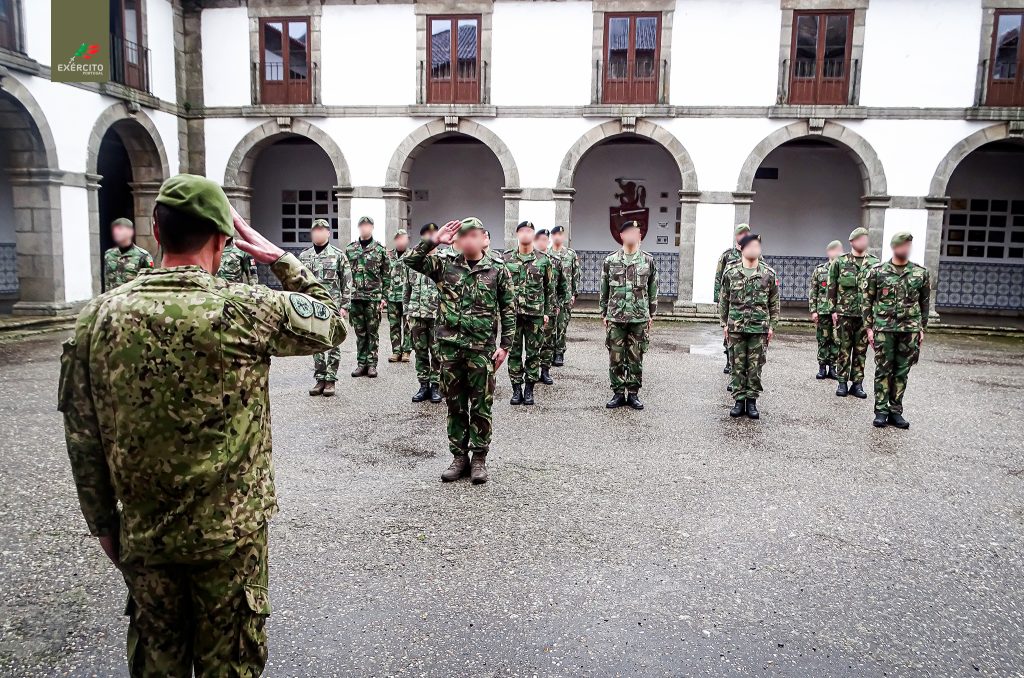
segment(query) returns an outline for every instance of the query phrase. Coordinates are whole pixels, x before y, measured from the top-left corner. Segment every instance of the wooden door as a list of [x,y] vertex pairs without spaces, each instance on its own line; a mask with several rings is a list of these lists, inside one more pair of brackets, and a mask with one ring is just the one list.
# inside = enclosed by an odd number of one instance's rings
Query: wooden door
[[660,14],[606,14],[604,54],[604,74],[602,80],[602,103],[621,103],[652,104],[657,103],[660,71]]
[[114,0],[112,22],[113,26],[111,50],[114,79],[129,87],[142,90],[147,90],[145,54],[143,43],[141,0]]
[[261,20],[260,45],[261,60],[260,64],[261,104],[311,104],[311,64],[309,46],[309,22],[307,18],[267,18]]
[[480,16],[435,16],[429,18],[429,29],[430,37],[427,48],[427,103],[480,103]]
[[987,106],[1024,106],[1024,87],[1022,87],[1022,76],[1024,76],[1024,65],[1020,43],[1020,36],[1024,14],[1017,12],[1007,12],[997,11],[995,17],[986,101]]
[[790,71],[790,89],[789,104],[803,104],[843,105],[849,103],[849,91],[853,18],[850,12],[828,12],[824,13],[796,13],[794,17]]

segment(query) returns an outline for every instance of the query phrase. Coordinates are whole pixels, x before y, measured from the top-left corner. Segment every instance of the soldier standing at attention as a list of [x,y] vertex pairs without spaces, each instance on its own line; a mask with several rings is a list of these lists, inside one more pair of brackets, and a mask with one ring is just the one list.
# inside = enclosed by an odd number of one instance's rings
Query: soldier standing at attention
[[891,239],[892,258],[868,270],[864,303],[864,321],[869,343],[873,346],[876,366],[874,387],[875,405],[874,427],[884,427],[889,424],[905,430],[911,426],[903,416],[902,402],[910,369],[918,361],[928,320],[931,288],[929,270],[909,260],[913,238],[909,232],[898,232]]
[[[750,228],[748,224],[743,223],[736,226],[734,233],[734,240],[735,244],[720,255],[716,268],[713,292],[713,300],[715,304],[720,304],[720,293],[723,273],[728,266],[739,261],[741,257],[740,249],[738,244],[741,238],[750,233]],[[726,358],[726,363],[723,372],[728,375],[731,371],[731,359],[729,352],[728,340],[726,339],[723,345]]]
[[[64,416],[67,449],[83,515],[92,534],[125,579],[129,593],[128,668],[132,676],[260,676],[267,659],[265,624],[269,612],[267,523],[277,510],[273,476],[268,379],[272,355],[307,355],[339,345],[347,333],[332,296],[295,257],[268,241],[232,211],[220,186],[201,176],[179,175],[164,182],[156,199],[154,233],[164,252],[162,266],[90,301],[79,315],[73,337],[63,347],[57,405]],[[270,268],[286,291],[228,283],[215,277],[226,238],[237,234],[237,245]]]
[[216,275],[220,278],[232,282],[253,285],[259,284],[257,268],[255,261],[251,256],[234,245],[234,238],[228,238],[221,259],[221,263]]
[[[313,246],[303,251],[299,256],[299,260],[323,285],[330,293],[342,317],[348,317],[350,308],[353,283],[348,261],[343,252],[329,243],[331,232],[331,225],[325,219],[315,219],[311,226],[311,238]],[[335,384],[340,363],[340,347],[336,346],[324,352],[319,352],[314,355],[314,378],[316,383],[309,391],[309,396],[318,396],[331,397],[335,395]]]
[[835,396],[845,397],[849,395],[864,399],[867,395],[862,386],[868,342],[863,317],[863,290],[868,269],[879,262],[878,258],[867,253],[869,236],[866,228],[858,227],[850,233],[851,252],[837,257],[830,265],[828,295],[830,309],[839,347],[838,366],[839,383]]
[[[412,398],[412,402],[421,402],[429,398],[432,403],[440,403],[442,399],[439,388],[439,372],[438,357],[434,344],[434,331],[438,302],[437,288],[433,281],[420,273],[402,265],[407,275],[405,286],[404,309],[409,321],[412,348],[415,355],[415,368],[420,387]],[[435,223],[428,223],[420,229],[421,241],[428,240],[439,229]]]
[[559,367],[564,366],[564,357],[566,349],[567,329],[581,282],[581,270],[577,253],[565,245],[566,232],[563,226],[558,225],[551,229],[551,237],[552,245],[549,251],[561,264],[562,276],[564,283],[564,294],[558,302],[558,310],[555,331],[555,342],[552,366]]
[[780,315],[780,298],[778,280],[775,271],[761,260],[760,236],[748,232],[738,241],[742,257],[740,261],[729,266],[723,275],[719,306],[719,314],[732,362],[732,393],[735,403],[729,414],[734,418],[745,414],[752,419],[760,419],[756,401],[762,391],[761,370],[766,361],[766,353]]
[[134,243],[135,231],[133,222],[125,218],[119,218],[111,223],[111,233],[115,246],[107,250],[104,254],[103,262],[104,274],[104,291],[109,291],[134,279],[141,271],[154,268],[154,261],[149,252]]
[[832,321],[828,296],[828,280],[830,265],[842,252],[842,244],[836,239],[828,244],[826,251],[828,261],[817,266],[812,273],[809,286],[808,301],[811,318],[816,328],[818,372],[815,379],[839,379],[834,367],[839,353],[834,325]]
[[557,307],[558,300],[564,297],[565,283],[562,270],[561,263],[550,251],[550,235],[548,230],[542,229],[536,232],[535,245],[535,250],[551,260],[553,275],[553,303],[549,313],[550,317],[548,322],[542,327],[543,343],[540,359],[540,382],[546,385],[552,385],[554,381],[550,374],[550,368],[553,364],[555,343],[555,331]]
[[606,330],[606,343],[609,353],[609,375],[613,397],[605,406],[610,409],[627,405],[636,410],[642,410],[644,406],[637,396],[642,384],[642,366],[643,356],[648,347],[652,320],[656,313],[658,301],[658,277],[653,256],[640,249],[641,233],[639,221],[628,221],[619,226],[622,248],[608,256],[603,263],[599,300],[600,314]]
[[393,363],[400,362],[408,362],[411,351],[411,339],[408,318],[404,309],[405,287],[408,271],[399,261],[407,254],[409,239],[406,229],[399,229],[394,236],[394,249],[387,252],[390,268],[389,282],[387,294],[387,314],[389,326],[389,336],[393,355],[388,360]]
[[484,229],[483,231],[484,237],[484,251],[487,258],[491,259],[492,262],[503,265],[504,263],[504,253],[499,249],[491,247],[491,238],[488,230]]
[[379,331],[382,310],[386,307],[387,289],[390,283],[390,264],[385,248],[373,239],[374,222],[369,216],[362,216],[358,222],[358,238],[347,246],[344,251],[349,263],[353,280],[353,290],[350,314],[350,319],[357,343],[357,366],[350,376],[377,378]]
[[[488,475],[485,463],[491,441],[494,374],[506,359],[515,331],[515,311],[512,287],[507,270],[486,258],[482,223],[474,216],[460,221],[448,222],[428,240],[421,242],[405,259],[406,266],[428,277],[438,285],[439,309],[435,333],[435,346],[439,355],[441,384],[448,406],[447,431],[453,462],[441,475],[442,482],[450,482],[470,474],[473,484],[487,483]],[[457,254],[431,254],[436,245],[457,244]],[[500,342],[494,348],[500,320]]]
[[552,260],[534,248],[534,225],[527,220],[518,224],[516,231],[518,243],[517,249],[506,253],[504,258],[514,292],[516,316],[515,331],[509,356],[508,370],[513,392],[510,405],[534,405],[534,386],[541,376],[541,357],[545,336],[545,328],[550,325],[555,304],[554,289],[554,266]]

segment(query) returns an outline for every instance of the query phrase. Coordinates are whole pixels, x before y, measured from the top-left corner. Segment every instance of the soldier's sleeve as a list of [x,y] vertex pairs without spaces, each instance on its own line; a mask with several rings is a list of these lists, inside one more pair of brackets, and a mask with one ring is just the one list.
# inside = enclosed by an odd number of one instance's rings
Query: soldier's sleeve
[[405,307],[407,307],[411,300],[412,288],[414,284],[413,276],[416,274],[406,266],[405,275],[405,282],[402,302]]
[[419,272],[437,283],[443,269],[442,263],[439,257],[430,254],[438,245],[428,238],[419,243],[405,259],[405,265],[412,270]]
[[658,308],[658,288],[659,284],[655,258],[652,256],[650,262],[650,272],[648,280],[648,287],[647,292],[649,303],[649,312],[651,317],[655,316]]
[[609,299],[609,276],[608,261],[606,258],[602,265],[602,270],[599,295],[599,302],[600,314],[602,318],[607,317],[607,307]]
[[246,253],[244,256],[242,263],[243,275],[243,282],[253,285],[259,284],[258,269],[254,258],[250,255]]
[[151,254],[147,251],[143,249],[143,268],[155,268],[155,263],[154,259]]
[[342,308],[346,310],[350,310],[354,287],[354,282],[351,265],[346,256],[340,258],[341,277],[340,279],[342,287],[341,299],[340,303]]
[[828,273],[828,283],[827,288],[828,302],[828,308],[830,314],[836,312],[836,308],[838,289],[838,266],[839,259],[837,258],[830,263]]
[[[730,295],[727,289],[725,295],[716,295],[717,298],[720,323],[724,328],[727,324],[729,313]],[[720,285],[724,280],[725,275],[724,272],[720,279]]]
[[506,268],[498,268],[498,304],[501,326],[500,341],[499,346],[507,351],[512,345],[514,337],[516,318],[515,297],[511,277]]
[[873,270],[869,268],[863,289],[861,310],[865,329],[873,329],[873,321],[874,301],[877,291],[877,278]]
[[725,265],[725,252],[719,258],[716,268],[713,296],[713,300],[716,304],[719,302],[720,292]]
[[571,294],[572,298],[577,296],[582,283],[582,271],[578,252],[573,258],[572,271]]
[[776,329],[780,315],[781,308],[780,297],[779,280],[777,275],[772,269],[771,273],[772,281],[769,291],[769,325],[772,330]]
[[117,534],[119,521],[114,490],[101,439],[95,404],[93,400],[88,368],[89,330],[88,311],[84,311],[78,322],[74,336],[63,344],[58,392],[58,410],[63,413],[67,449],[81,509],[90,533],[96,537]]
[[271,270],[280,281],[284,291],[274,292],[267,298],[268,302],[255,309],[256,321],[263,325],[267,334],[268,355],[308,355],[335,347],[345,340],[347,333],[347,327],[338,312],[338,306],[331,294],[294,255],[286,253],[271,265]]
[[930,278],[930,271],[926,268],[924,272],[924,283],[921,288],[919,300],[922,317],[922,327],[926,328],[929,320],[931,287]]
[[556,265],[553,259],[549,258],[549,266],[545,275],[544,286],[544,302],[545,304],[544,315],[551,316],[555,315],[556,309],[556,295],[559,287],[558,282],[558,278],[559,274],[556,270]]
[[816,309],[816,296],[819,285],[817,280],[818,274],[816,268],[811,274],[808,293],[808,304],[809,310],[812,314]]
[[397,261],[393,264],[387,250],[385,250],[385,254],[382,258],[381,265],[382,287],[383,299],[388,299],[392,282],[391,277],[391,270],[393,265],[397,265]]
[[103,272],[104,288],[103,286],[104,291],[109,291],[113,288],[112,271],[108,265],[106,256],[104,254],[102,261]]

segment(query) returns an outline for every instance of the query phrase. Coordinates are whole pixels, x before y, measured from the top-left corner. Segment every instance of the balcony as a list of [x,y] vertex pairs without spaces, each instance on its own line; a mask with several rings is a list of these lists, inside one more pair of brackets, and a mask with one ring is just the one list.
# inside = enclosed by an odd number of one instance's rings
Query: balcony
[[795,60],[784,59],[780,66],[780,88],[778,99],[779,105],[813,105],[838,106],[857,105],[856,96],[860,74],[860,59],[799,59]]
[[112,33],[110,42],[111,56],[111,81],[143,92],[151,93],[150,84],[150,50],[137,43],[129,41],[118,35]]

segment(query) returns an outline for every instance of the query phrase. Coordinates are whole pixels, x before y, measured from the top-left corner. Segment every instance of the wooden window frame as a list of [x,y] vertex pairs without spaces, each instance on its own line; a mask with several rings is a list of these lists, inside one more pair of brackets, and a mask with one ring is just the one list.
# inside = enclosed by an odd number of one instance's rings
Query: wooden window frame
[[[482,100],[483,65],[482,52],[483,20],[481,14],[431,14],[426,16],[426,55],[424,68],[425,72],[425,104],[479,104]],[[475,87],[470,84],[472,96],[461,95],[458,83],[458,22],[467,20],[476,20],[476,80],[462,82],[475,82]],[[432,75],[432,53],[433,49],[432,28],[433,21],[450,21],[452,42],[456,49],[450,51],[451,78],[446,81],[435,79]],[[437,83],[446,83],[450,91],[450,96],[442,96],[439,91],[441,85]]]
[[[118,12],[119,18],[120,34],[112,30],[111,41],[111,79],[125,86],[149,92],[149,64],[145,16],[145,0],[135,0],[136,12],[135,33],[138,41],[134,43],[127,40],[125,9],[125,0],[111,0],[111,12]],[[131,59],[134,52],[134,61]]]
[[[853,75],[854,30],[856,17],[854,9],[830,10],[807,10],[793,10],[789,52],[789,70],[787,77],[788,103],[792,105],[846,105],[850,104],[851,82]],[[829,16],[845,16],[847,20],[843,75],[841,79],[824,77],[824,53],[827,30],[827,21]],[[796,54],[798,47],[797,39],[800,18],[808,16],[818,17],[825,20],[819,26],[815,50],[815,74],[813,78],[797,78]],[[827,80],[836,81],[830,87],[836,93],[832,96],[827,96],[821,91]],[[811,90],[809,96],[802,96],[802,91],[809,86]],[[801,81],[811,81],[808,85]]]
[[4,30],[0,30],[0,49],[16,52],[21,52],[20,27],[20,21],[21,17],[19,0],[0,0],[0,3],[7,5],[9,19]]
[[1024,45],[1021,40],[1022,36],[1018,33],[1017,60],[1016,78],[1011,79],[995,79],[996,54],[998,47],[997,39],[1000,17],[1011,15],[1021,17],[1021,32],[1024,32],[1024,8],[1019,9],[998,9],[994,11],[990,40],[986,78],[985,106],[1000,107],[1017,107],[1024,106]]
[[[601,57],[601,73],[600,80],[602,104],[625,104],[654,105],[659,103],[661,81],[662,37],[664,17],[662,12],[605,12],[603,18],[603,35]],[[641,18],[654,18],[657,22],[655,32],[654,79],[638,79],[635,75],[636,53],[636,21]],[[612,19],[629,19],[629,43],[626,64],[627,78],[623,80],[609,80],[609,53],[610,24]],[[643,87],[643,93],[638,91],[638,81]]]
[[[314,72],[311,16],[269,16],[259,18],[257,27],[258,35],[258,59],[259,105],[311,105],[313,100],[313,80]],[[291,50],[287,48],[288,33],[287,26],[292,23],[304,23],[306,27],[306,54],[307,76],[304,81],[295,81],[295,85],[289,76],[289,64]],[[282,77],[280,81],[266,79],[265,50],[265,31],[267,23],[281,23],[283,28],[282,33]]]

